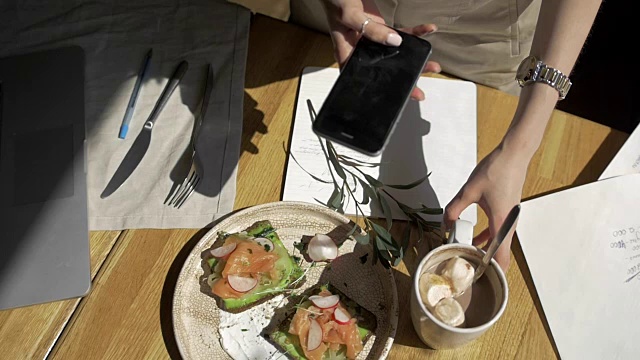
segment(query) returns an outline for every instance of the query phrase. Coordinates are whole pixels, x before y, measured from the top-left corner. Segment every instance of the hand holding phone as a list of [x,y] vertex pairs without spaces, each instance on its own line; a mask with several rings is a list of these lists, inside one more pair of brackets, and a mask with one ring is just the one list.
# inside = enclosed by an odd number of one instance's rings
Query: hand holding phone
[[363,37],[358,42],[353,52],[319,111],[313,125],[314,132],[320,136],[371,156],[378,155],[384,147],[404,109],[412,91],[432,51],[430,42],[413,35],[399,32],[403,39],[402,44],[397,47],[380,44]]

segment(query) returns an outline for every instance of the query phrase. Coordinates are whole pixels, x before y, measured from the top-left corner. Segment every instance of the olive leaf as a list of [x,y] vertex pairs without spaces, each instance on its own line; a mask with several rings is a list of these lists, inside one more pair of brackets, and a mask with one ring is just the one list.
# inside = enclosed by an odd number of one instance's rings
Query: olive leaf
[[354,235],[354,237],[360,244],[365,245],[369,244],[370,239],[369,238],[369,234],[367,233],[363,235]]
[[353,166],[373,167],[377,167],[383,164],[381,163],[377,163],[369,162],[358,159],[345,155],[338,155],[339,160],[344,163]]
[[369,203],[369,199],[375,199],[376,197],[376,192],[371,188],[372,187],[363,181],[364,180],[359,179],[360,184],[363,189],[363,200],[362,204],[367,204]]
[[378,191],[377,196],[387,223],[387,229],[391,229],[392,223],[392,211],[385,197],[379,192]]
[[427,175],[411,183],[407,184],[392,185],[388,184],[385,186],[397,189],[402,189],[404,190],[411,189],[423,183],[431,174],[432,173],[428,173]]
[[[392,184],[388,185],[364,172],[361,168],[372,168],[379,167],[382,163],[371,162],[338,153],[331,141],[318,138],[324,157],[332,181],[323,179],[305,170],[295,157],[290,153],[293,160],[313,179],[325,184],[333,184],[334,189],[326,203],[314,198],[319,203],[331,209],[343,214],[350,203],[354,205],[356,219],[361,215],[364,219],[364,228],[360,228],[356,223],[346,236],[353,237],[359,244],[372,246],[375,255],[371,257],[372,264],[376,265],[378,261],[385,267],[398,266],[403,259],[409,248],[413,225],[417,226],[418,234],[418,243],[424,239],[424,233],[429,232],[441,236],[435,229],[439,229],[441,223],[427,220],[421,215],[443,215],[443,209],[429,207],[423,204],[413,207],[397,200],[386,189],[406,190],[415,188],[429,178],[430,173],[408,184]],[[401,240],[397,241],[390,232],[393,225],[393,215],[390,201],[394,201],[407,219]],[[374,204],[381,209],[386,222],[385,227],[367,218],[361,206]],[[311,121],[314,122],[317,115],[310,100],[307,100]],[[353,181],[353,189],[348,182]]]
[[408,247],[410,240],[412,231],[412,227],[411,223],[407,223],[405,226],[404,232],[403,233],[401,249],[408,249]]
[[329,141],[330,140],[326,140],[327,148],[330,162],[331,162],[338,176],[344,180],[346,180],[346,175],[344,170],[337,159],[336,154],[335,148],[333,146]]
[[384,187],[384,185],[383,183],[367,174],[363,173],[363,175],[369,184],[375,188],[380,188]]

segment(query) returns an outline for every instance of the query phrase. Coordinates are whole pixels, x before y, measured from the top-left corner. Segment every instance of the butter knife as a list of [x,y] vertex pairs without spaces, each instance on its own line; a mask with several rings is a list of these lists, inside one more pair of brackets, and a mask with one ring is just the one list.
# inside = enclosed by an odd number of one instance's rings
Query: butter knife
[[182,79],[188,68],[188,61],[182,61],[178,66],[167,84],[144,125],[142,130],[136,139],[111,179],[99,197],[106,198],[115,192],[130,176],[135,170],[148,150],[151,139],[151,133],[159,114],[165,106],[174,91]]

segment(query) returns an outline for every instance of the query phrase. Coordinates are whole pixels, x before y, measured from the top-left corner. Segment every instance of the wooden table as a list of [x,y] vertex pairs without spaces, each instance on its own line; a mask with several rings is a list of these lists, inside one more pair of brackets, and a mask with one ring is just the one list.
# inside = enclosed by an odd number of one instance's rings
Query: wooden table
[[[0,312],[0,358],[9,359],[82,359],[105,358],[120,359],[179,358],[171,323],[172,294],[179,270],[189,251],[207,230],[175,229],[171,230],[134,230],[90,233],[93,288],[86,297]],[[304,66],[334,66],[331,42],[327,36],[261,16],[253,18],[247,66],[242,147],[238,173],[236,209],[280,200],[286,157],[283,146],[288,147],[299,75]],[[421,343],[413,329],[408,311],[401,311],[395,343],[389,357],[393,359],[406,359],[419,356],[424,359],[483,358],[490,359],[544,359],[557,357],[519,244],[515,240],[512,248],[514,260],[507,274],[511,299],[501,320],[478,340],[460,349],[443,351],[429,350]],[[557,110],[549,123],[543,143],[531,163],[524,189],[525,198],[595,181],[629,135]],[[497,145],[508,126],[517,103],[516,98],[486,87],[478,86],[478,155],[480,159]],[[409,256],[395,271],[398,293],[407,293],[411,287],[408,269],[418,260]],[[477,232],[486,227],[487,218],[480,212]],[[400,309],[408,309],[408,297],[400,295]]]

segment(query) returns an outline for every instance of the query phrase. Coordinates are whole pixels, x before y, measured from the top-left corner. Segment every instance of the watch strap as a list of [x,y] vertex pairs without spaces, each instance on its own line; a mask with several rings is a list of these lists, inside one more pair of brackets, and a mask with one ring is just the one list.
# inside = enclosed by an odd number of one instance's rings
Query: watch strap
[[560,71],[546,65],[542,63],[539,69],[539,72],[537,78],[536,76],[531,80],[545,83],[549,85],[555,89],[559,92],[559,101],[565,98],[572,84],[569,78]]

